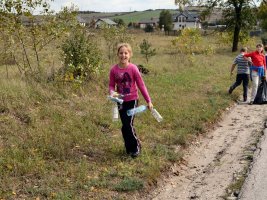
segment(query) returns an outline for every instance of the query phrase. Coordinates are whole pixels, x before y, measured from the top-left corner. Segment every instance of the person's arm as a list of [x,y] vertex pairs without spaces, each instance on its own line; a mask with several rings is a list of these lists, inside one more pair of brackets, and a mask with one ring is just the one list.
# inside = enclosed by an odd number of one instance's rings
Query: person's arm
[[247,61],[249,61],[247,62],[251,65],[253,65],[253,63],[251,57],[247,56],[244,55],[243,58]]
[[245,53],[243,56],[243,58],[247,61],[249,61],[249,56],[251,58],[253,54],[253,52],[251,53]]
[[266,72],[267,74],[266,65],[266,59],[265,55],[263,57],[264,59],[263,63],[264,61],[264,76],[266,80],[266,74],[267,76]]
[[113,94],[115,91],[115,75],[113,70],[111,68],[109,76],[109,94],[112,95],[113,95]]
[[252,53],[245,53],[243,56],[245,57],[243,58],[248,57],[252,57],[254,54],[254,52],[250,52]]
[[263,54],[263,60],[264,68],[266,71],[266,58]]
[[234,72],[235,66],[238,64],[232,64],[231,70],[230,73],[231,77],[233,74],[233,70]]
[[134,70],[134,76],[138,87],[142,94],[148,105],[148,108],[151,110],[153,107],[153,103],[152,105],[151,99],[148,92],[144,82],[139,71],[137,67],[135,67]]

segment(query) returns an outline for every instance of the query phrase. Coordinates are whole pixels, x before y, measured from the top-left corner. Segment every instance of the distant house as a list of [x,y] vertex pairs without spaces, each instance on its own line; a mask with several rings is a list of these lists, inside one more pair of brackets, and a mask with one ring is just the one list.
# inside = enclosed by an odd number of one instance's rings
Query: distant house
[[158,26],[159,22],[159,18],[153,18],[153,17],[149,19],[144,19],[139,21],[138,23],[140,28],[143,29],[144,29],[149,25],[155,28],[156,27]]
[[86,26],[87,24],[86,20],[80,16],[78,14],[77,19],[77,20],[81,26]]
[[108,27],[117,26],[117,23],[107,18],[100,18],[102,19],[97,19],[95,23],[95,28],[99,28],[103,25],[107,25]]
[[192,13],[188,11],[183,11],[173,15],[173,30],[180,30],[186,28],[201,28],[201,22],[198,13]]

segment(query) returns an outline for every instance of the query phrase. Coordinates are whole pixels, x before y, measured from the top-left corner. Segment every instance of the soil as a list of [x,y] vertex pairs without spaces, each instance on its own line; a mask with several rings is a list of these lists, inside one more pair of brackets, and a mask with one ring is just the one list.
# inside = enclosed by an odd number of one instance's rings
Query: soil
[[186,150],[182,161],[172,166],[171,172],[158,183],[158,187],[147,196],[146,199],[161,200],[171,200],[175,199],[182,200],[190,200],[188,199],[201,200],[234,199],[227,194],[228,187],[234,182],[236,175],[242,173],[248,165],[246,154],[247,150],[254,148],[260,134],[264,128],[265,120],[266,122],[267,105],[250,105],[242,103],[238,103],[228,109],[221,120],[215,128],[206,134],[199,137]]

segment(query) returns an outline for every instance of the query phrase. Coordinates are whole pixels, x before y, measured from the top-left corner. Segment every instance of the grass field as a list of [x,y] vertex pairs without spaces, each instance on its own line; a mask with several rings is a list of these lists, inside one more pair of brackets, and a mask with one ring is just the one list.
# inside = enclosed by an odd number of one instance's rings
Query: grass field
[[[114,16],[110,18],[114,19],[117,18],[122,19],[125,23],[126,25],[130,23],[131,22],[137,22],[137,23],[142,20],[150,20],[152,18],[159,18],[161,10],[153,10],[149,11],[143,11],[135,12],[124,15]],[[170,10],[171,15],[178,12],[174,10]]]
[[[15,66],[8,66],[8,79],[6,73],[6,66],[0,66],[0,199],[118,199],[133,199],[156,185],[158,179],[175,162],[179,161],[183,154],[182,150],[196,137],[200,134],[204,134],[220,117],[221,113],[240,95],[241,87],[230,97],[226,91],[233,80],[229,78],[229,71],[233,58],[238,54],[230,52],[231,47],[218,46],[216,39],[211,36],[203,39],[203,46],[209,43],[214,49],[215,53],[207,55],[203,54],[188,55],[176,53],[171,44],[172,37],[156,35],[139,34],[135,35],[133,63],[142,64],[150,70],[149,74],[143,76],[154,105],[164,118],[163,122],[159,123],[147,112],[136,117],[135,122],[137,133],[142,142],[142,155],[134,160],[126,155],[120,130],[120,122],[112,122],[111,117],[112,104],[107,100],[108,86],[108,74],[111,63],[106,63],[103,67],[103,72],[81,88],[69,83],[64,84],[55,82],[46,83],[27,80],[20,76]],[[138,45],[147,37],[157,51],[157,55],[151,58],[148,65],[139,52]],[[45,68],[49,71],[53,62],[60,66],[56,49],[52,47],[47,51],[54,52],[47,60]],[[140,97],[140,104],[144,104],[144,100]],[[177,145],[183,147],[177,152]]]
[[[82,13],[78,14],[88,21],[91,21],[94,17],[95,19],[100,18],[105,18],[116,19],[114,18],[122,19],[125,23],[127,26],[130,22],[134,22],[138,23],[141,20],[148,20],[152,18],[159,18],[161,10],[148,10],[144,11],[120,13],[92,13],[88,14]],[[178,12],[175,10],[170,10],[171,15]]]

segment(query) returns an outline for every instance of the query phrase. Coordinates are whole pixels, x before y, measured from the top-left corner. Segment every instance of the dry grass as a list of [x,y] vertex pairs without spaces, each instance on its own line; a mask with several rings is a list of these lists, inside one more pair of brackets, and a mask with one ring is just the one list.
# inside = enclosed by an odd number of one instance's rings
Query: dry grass
[[[150,74],[144,77],[155,107],[162,115],[165,121],[158,124],[148,112],[136,117],[135,123],[137,132],[142,142],[143,150],[141,156],[136,159],[131,159],[125,154],[120,129],[120,123],[111,123],[111,103],[106,99],[110,62],[105,65],[102,74],[79,89],[71,84],[53,83],[37,83],[33,81],[26,82],[18,73],[15,66],[9,66],[9,76],[7,79],[5,66],[0,66],[0,165],[0,199],[30,199],[34,198],[47,199],[132,199],[135,195],[135,191],[143,192],[156,182],[162,172],[181,157],[182,152],[175,152],[173,145],[187,145],[193,136],[204,133],[207,127],[217,120],[223,110],[231,104],[232,98],[227,93],[227,88],[233,80],[229,80],[229,68],[233,59],[236,54],[228,53],[228,49],[214,47],[216,53],[212,55],[186,55],[176,54],[171,46],[171,37],[141,34],[134,36],[134,54],[133,63],[142,64],[150,70]],[[157,50],[157,55],[151,58],[149,64],[145,64],[144,60],[140,54],[138,47],[142,40],[147,38]],[[47,59],[46,71],[49,71],[52,63],[56,66],[61,66],[54,48],[48,50],[53,53],[53,57]],[[213,38],[204,38],[204,43],[212,44]],[[233,98],[237,98],[241,89],[235,93]],[[142,97],[140,104],[144,104]]]

